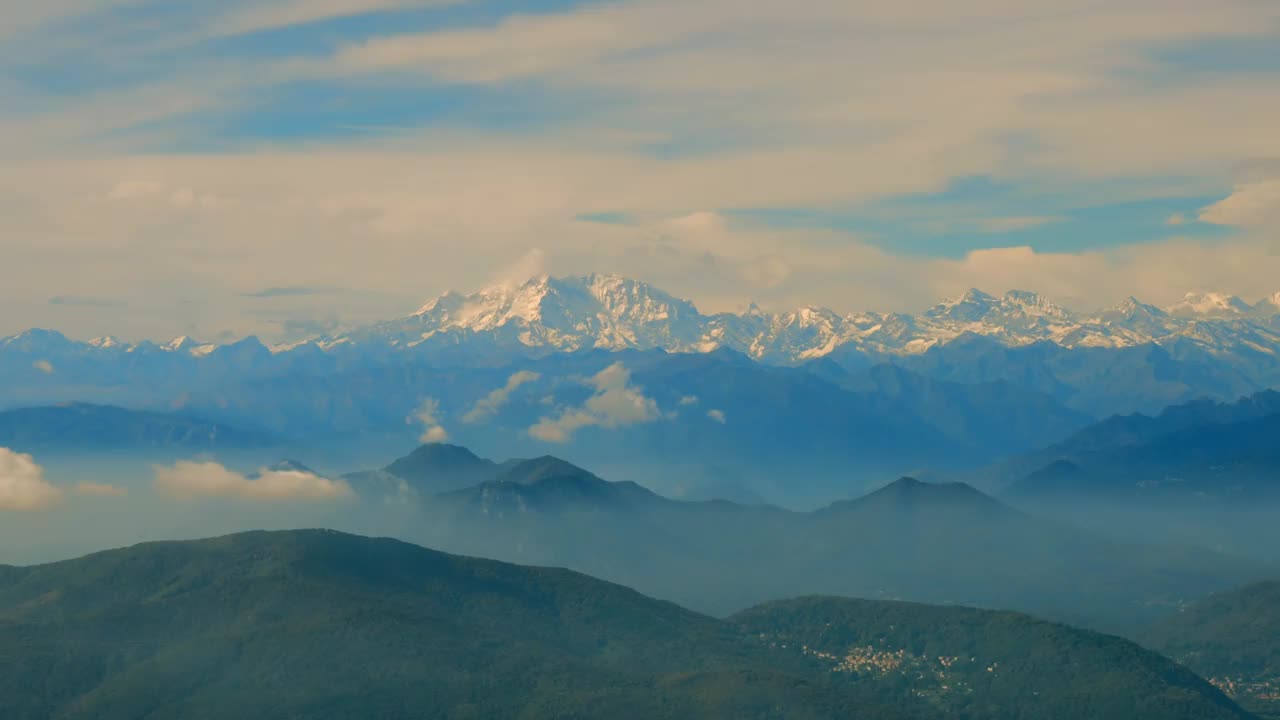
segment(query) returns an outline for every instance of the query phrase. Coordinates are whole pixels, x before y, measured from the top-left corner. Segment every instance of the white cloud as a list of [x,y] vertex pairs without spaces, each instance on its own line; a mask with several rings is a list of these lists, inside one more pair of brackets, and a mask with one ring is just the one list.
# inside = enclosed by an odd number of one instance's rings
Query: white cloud
[[1026,246],[975,251],[958,260],[936,260],[892,271],[894,277],[907,277],[912,271],[921,273],[920,282],[934,287],[933,297],[956,296],[971,286],[998,292],[1025,287],[1029,279],[1034,279],[1034,289],[1069,306],[1094,310],[1132,295],[1162,306],[1178,301],[1189,288],[1222,288],[1244,297],[1259,297],[1274,292],[1275,278],[1280,277],[1280,252],[1263,241],[1245,240],[1207,244],[1188,239],[1174,239],[1165,242],[1078,253],[1040,253]]
[[678,404],[683,407],[695,405],[699,403],[699,398],[694,395],[690,395],[681,397]]
[[256,3],[246,9],[230,15],[218,23],[214,32],[218,35],[231,35],[252,33],[339,18],[384,11],[418,7],[437,7],[458,4],[466,0],[286,0],[282,1]]
[[47,374],[55,374],[55,369],[51,362],[47,360],[42,359],[34,362],[33,364],[33,368]]
[[559,415],[545,417],[529,429],[529,434],[536,439],[556,443],[567,443],[578,429],[594,426],[614,428],[652,422],[663,417],[655,401],[645,396],[641,389],[630,385],[630,373],[622,363],[615,363],[583,382],[595,391],[582,407],[562,410]]
[[[89,337],[109,330],[132,337],[221,332],[275,334],[279,327],[247,314],[235,295],[279,283],[279,268],[288,267],[299,284],[386,288],[388,296],[356,311],[342,298],[314,298],[343,322],[389,317],[444,289],[471,289],[491,278],[494,257],[519,258],[538,246],[530,266],[558,273],[624,269],[716,310],[740,304],[745,281],[766,306],[817,302],[841,309],[909,310],[937,298],[936,288],[977,285],[962,272],[991,262],[939,263],[890,257],[850,233],[745,230],[713,210],[720,208],[848,208],[896,195],[938,191],[956,177],[987,176],[1014,186],[1046,184],[1076,194],[1099,180],[1122,178],[1149,193],[1169,193],[1167,177],[1192,177],[1211,194],[1232,184],[1223,167],[1274,153],[1280,106],[1275,73],[1174,73],[1151,48],[1276,36],[1277,4],[1251,0],[1121,0],[1089,3],[931,0],[907,3],[812,0],[801,13],[785,0],[627,0],[443,30],[408,27],[342,47],[320,62],[201,52],[196,59],[168,46],[152,85],[100,88],[74,96],[1,82],[0,123],[0,157],[21,159],[0,177],[0,230],[8,262],[0,264],[0,334],[43,323]],[[574,120],[507,130],[440,128],[366,140],[310,138],[300,152],[205,134],[204,113],[254,112],[276,83],[338,75],[347,83],[386,83],[387,92],[431,92],[431,79],[492,84],[495,93],[527,83]],[[95,0],[10,3],[0,35],[54,48],[82,42],[85,57],[127,63],[138,37],[132,25],[115,25]],[[394,0],[241,1],[215,4],[200,32],[244,33],[422,3]],[[1125,297],[1111,285],[1120,255],[1035,255],[1009,284],[1046,291],[1067,285],[1046,268],[1088,264],[1102,269],[1097,282],[1071,281],[1072,297]],[[1268,218],[1253,181],[1204,214],[1206,221],[1242,226]],[[109,295],[130,287],[130,313],[77,312],[28,300],[53,293]],[[1262,264],[1211,259],[1210,275],[1243,269],[1224,289],[1241,294],[1264,282]],[[69,38],[33,32],[80,12],[93,14],[92,36]],[[154,18],[153,43],[171,43],[189,17],[177,12]],[[637,219],[633,227],[584,227],[574,217],[613,211]],[[233,149],[170,156],[155,149],[210,144]],[[715,152],[654,153],[654,147],[703,149],[715,137]]]
[[423,399],[413,416],[407,419],[408,422],[417,422],[422,424],[424,428],[419,440],[423,443],[434,444],[446,442],[450,437],[446,429],[442,426],[439,416],[439,402],[434,398],[428,397]]
[[262,470],[254,476],[247,476],[229,469],[216,462],[181,461],[171,466],[156,466],[154,484],[157,491],[168,496],[188,500],[204,498],[225,498],[255,501],[328,501],[344,499],[353,495],[350,487],[343,481],[327,479],[307,472]]
[[599,418],[583,410],[565,410],[558,416],[554,418],[549,417],[540,419],[536,424],[529,428],[529,433],[531,437],[547,442],[560,444],[568,442],[576,431],[582,428],[601,424]]
[[447,442],[450,436],[444,428],[440,426],[428,426],[419,437],[419,442],[427,444],[438,444]]
[[1250,228],[1266,227],[1280,229],[1280,172],[1276,177],[1259,179],[1237,185],[1230,196],[1202,210],[1199,216],[1200,221],[1214,224]]
[[0,447],[0,510],[27,512],[49,509],[60,502],[63,496],[63,492],[44,478],[43,468],[37,464],[32,456],[15,452],[9,449]]
[[503,387],[494,390],[485,397],[479,400],[471,410],[462,418],[464,423],[472,424],[484,421],[495,415],[508,401],[512,393],[525,384],[537,381],[541,377],[539,373],[528,371],[519,371],[511,376]]
[[[715,132],[729,142],[767,150],[758,154],[778,171],[798,161],[826,176],[825,156],[844,172],[828,187],[836,193],[856,192],[865,175],[878,178],[881,193],[909,174],[926,184],[966,174],[994,174],[1031,168],[1126,174],[1172,172],[1195,164],[1202,172],[1229,160],[1246,159],[1271,146],[1268,133],[1280,111],[1280,102],[1263,91],[1274,75],[1207,83],[1187,73],[1170,82],[1150,48],[1205,38],[1220,40],[1276,36],[1275,12],[1249,0],[1133,0],[1065,6],[1058,0],[1029,2],[925,0],[900,8],[877,3],[824,0],[806,3],[804,14],[784,0],[759,0],[748,7],[731,0],[635,0],[531,16],[513,16],[491,26],[402,34],[350,44],[317,70],[322,73],[406,71],[453,82],[499,84],[537,77],[547,90],[573,101],[590,93],[599,122],[657,134],[658,141]],[[750,177],[774,185],[803,180],[805,173],[755,174]],[[1222,107],[1251,110],[1253,117],[1221,112]],[[1032,142],[1021,149],[1005,141],[1015,136]],[[837,77],[843,92],[831,94],[832,79]]]
[[457,81],[487,83],[540,75],[592,60],[606,50],[617,51],[641,48],[654,42],[652,34],[632,32],[621,26],[619,13],[589,8],[579,12],[533,16],[511,16],[492,29],[467,29],[375,39],[344,48],[335,59],[336,68],[347,71],[374,71],[388,69],[412,69]]
[[716,409],[712,409],[707,412],[707,417],[720,424],[726,424],[726,415],[722,410]]
[[108,484],[89,482],[81,482],[75,486],[74,491],[79,495],[97,497],[124,497],[128,495],[128,489],[122,487]]

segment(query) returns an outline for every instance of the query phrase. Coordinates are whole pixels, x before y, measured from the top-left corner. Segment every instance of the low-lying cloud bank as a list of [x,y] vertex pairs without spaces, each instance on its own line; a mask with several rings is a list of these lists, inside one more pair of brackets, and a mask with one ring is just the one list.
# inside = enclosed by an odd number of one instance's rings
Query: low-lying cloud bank
[[288,501],[331,501],[345,499],[353,496],[352,490],[345,482],[321,477],[311,473],[292,470],[272,470],[264,468],[254,475],[248,476],[229,469],[216,462],[181,461],[171,466],[155,466],[154,487],[158,493],[179,499],[226,498],[253,501],[273,502]]
[[63,499],[63,492],[45,479],[43,469],[31,456],[0,447],[0,511],[32,512],[48,509],[58,504]]

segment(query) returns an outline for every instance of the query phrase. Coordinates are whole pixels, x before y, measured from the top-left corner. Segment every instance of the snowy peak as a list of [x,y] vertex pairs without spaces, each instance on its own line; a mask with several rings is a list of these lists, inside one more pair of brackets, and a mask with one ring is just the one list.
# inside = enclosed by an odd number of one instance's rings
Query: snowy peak
[[867,312],[842,315],[814,305],[775,313],[753,305],[744,312],[703,315],[693,304],[642,282],[616,275],[596,274],[574,277],[537,276],[522,283],[487,288],[474,293],[446,292],[410,316],[269,350],[254,337],[229,345],[204,344],[185,336],[164,344],[121,345],[111,337],[80,344],[52,331],[32,330],[0,341],[0,351],[14,354],[13,366],[25,373],[37,373],[36,360],[62,369],[64,359],[77,362],[132,353],[134,357],[155,354],[235,370],[265,366],[275,358],[303,359],[305,355],[335,354],[354,361],[399,362],[404,353],[415,353],[423,360],[473,361],[594,349],[704,353],[724,349],[770,364],[796,364],[844,351],[876,359],[919,354],[948,343],[980,341],[1014,347],[1046,342],[1066,347],[1131,347],[1186,342],[1212,353],[1228,353],[1240,348],[1280,356],[1280,292],[1252,307],[1237,297],[1215,293],[1192,293],[1167,312],[1132,297],[1111,308],[1088,315],[1074,313],[1033,292],[1011,290],[997,297],[975,289],[917,315]]
[[203,344],[187,336],[180,336],[161,346],[163,350],[174,352],[189,351],[196,347],[203,345]]
[[470,295],[464,295],[451,291],[428,303],[416,313],[417,317],[429,316],[450,321],[458,326],[474,328],[498,326],[514,321],[538,322],[557,312],[591,309],[616,317],[645,311],[664,312],[681,302],[643,283],[612,275],[594,275],[570,278],[552,278],[546,275],[533,278],[520,285],[490,287]]
[[433,321],[459,327],[487,328],[501,325],[514,319],[536,321],[539,317],[539,307],[548,290],[548,278],[534,278],[519,286],[493,286],[469,295],[449,291],[427,304],[413,316],[427,318]]
[[1184,321],[1177,320],[1161,309],[1131,296],[1119,304],[1103,311],[1090,322],[1100,327],[1100,331],[1115,344],[1138,344],[1166,337],[1177,332]]
[[[1183,338],[1212,349],[1239,343],[1245,333],[1252,347],[1280,346],[1280,336],[1258,312],[1242,315],[1250,307],[1237,298],[1219,295],[1189,295],[1183,312],[1225,312],[1225,316],[1176,316],[1133,298],[1093,315],[1076,314],[1031,291],[1011,290],[998,297],[974,288],[917,316],[866,312],[842,315],[814,306],[772,313],[753,304],[745,312],[702,315],[694,305],[642,282],[611,274],[561,278],[540,276],[519,285],[490,288],[470,295],[449,292],[430,302],[415,316],[368,328],[344,337],[321,339],[319,347],[351,349],[379,346],[396,350],[450,349],[468,353],[469,343],[535,354],[591,349],[660,349],[670,352],[709,352],[724,348],[770,364],[793,364],[824,357],[842,348],[880,358],[921,353],[964,337],[981,337],[1010,347],[1048,341],[1066,347],[1129,347]],[[1243,320],[1248,328],[1228,325]]]
[[1191,292],[1186,294],[1183,300],[1169,308],[1169,314],[1181,317],[1192,318],[1234,318],[1249,315],[1253,309],[1249,304],[1238,297],[1214,292],[1203,293]]
[[1000,299],[978,290],[971,290],[960,298],[944,302],[924,313],[917,328],[921,331],[910,343],[912,351],[919,352],[938,342],[946,342],[966,334],[996,338],[1007,344],[1022,344],[1045,339],[1064,342],[1074,329],[1075,320],[1072,314],[1037,293],[1017,290],[1008,291]]
[[449,291],[436,298],[428,302],[412,315],[412,317],[420,317],[439,313],[445,313],[456,312],[465,301],[464,296],[453,291]]
[[926,312],[925,317],[936,320],[947,320],[965,322],[978,322],[996,315],[1006,316],[1011,315],[1056,318],[1068,318],[1068,312],[1037,293],[1019,290],[1009,290],[1000,299],[976,289],[971,289],[958,299],[945,301]]
[[561,296],[570,297],[579,292],[584,293],[598,304],[600,310],[608,319],[616,322],[623,321],[651,325],[656,323],[675,322],[683,318],[701,317],[692,303],[678,299],[648,284],[618,276],[594,274],[586,277],[552,281],[556,292]]
[[1015,309],[1029,315],[1057,318],[1067,318],[1069,313],[1046,298],[1034,292],[1012,290],[1003,295],[1002,306],[1008,309]]
[[588,276],[557,278],[541,275],[518,285],[494,286],[469,295],[449,292],[428,303],[408,319],[379,325],[378,334],[396,336],[397,343],[411,348],[440,334],[465,334],[493,333],[502,339],[533,347],[548,347],[559,350],[574,350],[590,347],[616,349],[659,346],[674,333],[697,333],[702,317],[691,303],[675,298],[647,284],[616,275],[594,274]]
[[965,322],[976,322],[981,320],[989,314],[998,302],[994,297],[976,289],[971,289],[959,298],[945,301],[926,311],[925,317],[934,320],[945,320]]
[[1163,319],[1168,317],[1168,313],[1155,306],[1141,302],[1137,298],[1130,296],[1125,300],[1102,313],[1102,317],[1108,319],[1124,319],[1131,320],[1139,318],[1156,318]]
[[31,329],[16,335],[0,340],[0,346],[26,352],[41,352],[47,350],[64,348],[73,344],[73,342],[57,331],[42,329]]

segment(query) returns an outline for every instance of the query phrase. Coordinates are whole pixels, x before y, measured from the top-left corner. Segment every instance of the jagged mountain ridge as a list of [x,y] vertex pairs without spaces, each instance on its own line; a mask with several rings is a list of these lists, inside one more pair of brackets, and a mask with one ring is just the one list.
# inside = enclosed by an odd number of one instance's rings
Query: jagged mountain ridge
[[[657,494],[632,482],[613,482],[554,457],[510,463],[496,478],[462,490],[439,493],[421,492],[404,506],[420,514],[404,524],[405,538],[460,554],[583,571],[711,614],[724,614],[754,603],[801,593],[849,595],[1020,609],[1095,627],[1113,628],[1154,618],[1167,603],[1196,598],[1259,577],[1259,567],[1212,553],[1119,543],[1020,511],[964,483],[928,483],[905,477],[875,491],[806,512],[722,501],[690,502]],[[352,484],[365,501],[382,502],[379,488]]]
[[[829,355],[839,348],[850,348],[873,356],[916,355],[966,335],[984,336],[1013,347],[1046,341],[1065,347],[1122,347],[1187,340],[1217,352],[1251,351],[1275,354],[1280,347],[1280,292],[1253,305],[1238,298],[1217,293],[1190,293],[1179,303],[1165,310],[1131,298],[1113,307],[1092,313],[1067,310],[1036,293],[1014,290],[997,297],[975,289],[917,315],[868,312],[845,314],[813,306],[771,314],[753,306],[745,312],[704,315],[692,304],[645,283],[615,275],[596,274],[580,277],[537,277],[519,285],[488,288],[472,294],[446,292],[410,316],[270,350],[274,355],[338,354],[379,350],[389,352],[465,347],[470,349],[513,348],[540,353],[589,349],[661,349],[673,352],[704,352],[728,347],[761,361],[782,364],[796,363]],[[0,355],[61,356],[177,356],[197,358],[231,357],[248,363],[269,351],[254,337],[223,347],[183,337],[163,345],[147,342],[129,345],[109,337],[78,344],[52,331],[32,330],[0,341]]]
[[1066,347],[1125,347],[1182,338],[1224,350],[1236,344],[1276,352],[1280,337],[1267,323],[1280,307],[1265,300],[1253,306],[1231,295],[1192,293],[1170,309],[1160,309],[1133,298],[1096,313],[1074,313],[1035,293],[1015,290],[996,297],[975,289],[917,315],[866,312],[841,315],[825,308],[803,307],[793,311],[767,313],[754,306],[743,313],[701,314],[694,305],[641,282],[607,274],[574,278],[538,277],[516,287],[491,288],[468,296],[450,292],[429,303],[412,316],[316,341],[321,349],[378,342],[405,349],[436,343],[460,343],[481,334],[500,344],[515,344],[552,351],[643,349],[659,348],[674,352],[707,352],[724,346],[765,362],[794,363],[830,355],[838,347],[851,347],[875,356],[917,354],[967,334],[986,336],[1011,346],[1047,341]]
[[[1205,399],[1168,407],[1158,414],[1115,415],[1087,427],[1044,449],[1007,459],[978,475],[980,483],[1002,488],[1023,499],[1084,493],[1109,493],[1113,502],[1118,495],[1139,492],[1146,495],[1182,495],[1198,502],[1244,492],[1274,494],[1277,455],[1272,438],[1280,417],[1280,391],[1263,391],[1228,404]],[[1255,494],[1249,494],[1249,503],[1262,499]]]

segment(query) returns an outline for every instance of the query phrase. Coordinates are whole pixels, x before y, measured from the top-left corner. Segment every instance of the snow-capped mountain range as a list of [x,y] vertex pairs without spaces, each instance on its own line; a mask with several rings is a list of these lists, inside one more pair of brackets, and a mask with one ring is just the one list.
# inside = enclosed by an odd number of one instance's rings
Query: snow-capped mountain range
[[431,301],[411,316],[269,350],[253,337],[224,347],[182,337],[165,344],[126,344],[109,337],[79,343],[51,331],[34,330],[0,340],[0,356],[18,353],[41,360],[70,352],[81,358],[97,355],[175,356],[201,358],[232,356],[246,362],[257,356],[330,355],[501,350],[537,354],[595,349],[661,349],[671,352],[707,352],[726,347],[766,363],[793,364],[827,356],[840,349],[877,357],[919,354],[967,335],[983,336],[1011,347],[1047,341],[1068,348],[1116,348],[1186,341],[1218,354],[1242,351],[1280,355],[1280,292],[1255,304],[1217,293],[1190,293],[1173,307],[1161,308],[1130,298],[1113,307],[1090,313],[1072,312],[1033,292],[1011,291],[998,298],[975,289],[917,315],[866,312],[843,315],[817,306],[772,314],[753,306],[743,313],[702,314],[690,301],[678,299],[648,284],[613,274],[563,278],[537,277],[517,286],[496,287],[469,294],[449,292]]
[[1013,347],[1047,340],[1065,347],[1127,347],[1184,338],[1211,348],[1230,349],[1241,345],[1272,354],[1280,350],[1280,293],[1255,305],[1227,295],[1190,293],[1178,304],[1164,310],[1131,298],[1114,307],[1093,313],[1078,313],[1062,308],[1034,292],[1011,291],[998,298],[975,289],[917,315],[866,312],[844,315],[816,306],[772,314],[753,306],[743,313],[701,314],[694,305],[644,283],[610,274],[569,278],[538,277],[516,287],[498,287],[467,295],[451,292],[432,300],[412,316],[313,341],[319,349],[330,351],[344,346],[385,345],[406,350],[418,347],[466,345],[469,341],[548,352],[590,349],[663,349],[670,352],[706,352],[726,347],[767,363],[792,364],[826,356],[840,348],[878,355],[918,354],[967,334],[982,335]]

